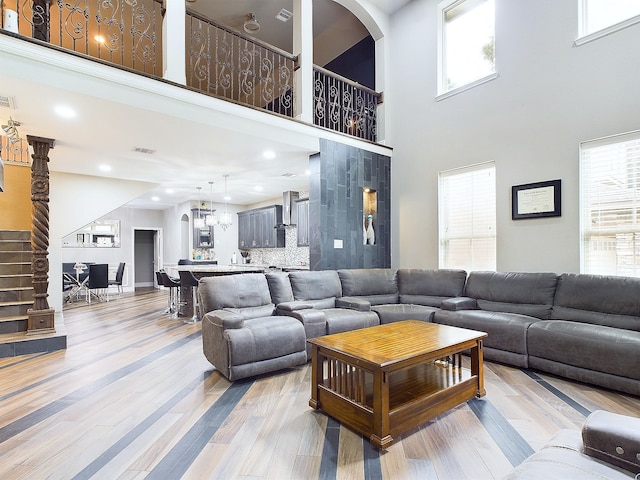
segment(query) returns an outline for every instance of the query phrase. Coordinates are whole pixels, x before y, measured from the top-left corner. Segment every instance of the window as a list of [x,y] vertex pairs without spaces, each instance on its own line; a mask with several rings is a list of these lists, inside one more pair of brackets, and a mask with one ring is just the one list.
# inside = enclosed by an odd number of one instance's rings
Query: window
[[464,87],[471,87],[495,77],[495,0],[458,0],[453,2],[449,1],[439,4],[439,71],[438,94],[443,94]]
[[581,165],[581,236],[582,240],[581,263],[581,272],[589,273],[640,277],[640,131],[583,143],[580,147]]
[[495,166],[492,162],[460,169],[439,173],[439,222],[440,268],[458,268],[468,270],[485,270],[496,271],[496,203]]
[[580,38],[576,42],[578,45],[603,36],[631,25],[640,22],[640,0],[579,0],[579,34]]

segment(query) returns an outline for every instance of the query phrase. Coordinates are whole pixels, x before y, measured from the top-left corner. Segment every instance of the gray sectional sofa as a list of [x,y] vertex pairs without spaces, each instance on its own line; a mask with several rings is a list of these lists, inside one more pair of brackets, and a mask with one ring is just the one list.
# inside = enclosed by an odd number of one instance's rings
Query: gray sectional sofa
[[[305,340],[328,334],[407,319],[416,319],[488,332],[484,345],[485,359],[525,368],[533,368],[568,378],[640,396],[640,297],[640,279],[624,277],[545,273],[466,272],[458,270],[380,269],[345,270],[235,275],[228,277],[209,277],[202,279],[198,290],[203,322],[203,349],[210,362],[231,380],[304,363],[310,356]],[[273,349],[272,341],[289,347]],[[285,341],[286,335],[292,335],[295,341]]]
[[540,450],[521,463],[514,471],[506,476],[502,480],[527,480],[550,479],[575,480],[628,480],[640,471],[640,419],[628,416],[597,410],[588,416],[580,432],[565,429],[560,431]]

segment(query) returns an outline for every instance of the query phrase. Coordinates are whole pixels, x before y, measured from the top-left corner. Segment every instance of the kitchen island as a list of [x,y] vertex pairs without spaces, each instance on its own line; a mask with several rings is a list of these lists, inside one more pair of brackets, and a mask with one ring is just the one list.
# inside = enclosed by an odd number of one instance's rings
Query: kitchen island
[[[165,270],[171,277],[179,277],[181,272],[191,272],[198,279],[210,276],[239,274],[246,273],[262,273],[269,269],[261,266],[246,264],[240,265],[236,264],[228,265],[206,264],[183,265],[173,264],[165,264]],[[182,317],[193,317],[193,288],[190,286],[180,286],[180,298],[178,314]]]

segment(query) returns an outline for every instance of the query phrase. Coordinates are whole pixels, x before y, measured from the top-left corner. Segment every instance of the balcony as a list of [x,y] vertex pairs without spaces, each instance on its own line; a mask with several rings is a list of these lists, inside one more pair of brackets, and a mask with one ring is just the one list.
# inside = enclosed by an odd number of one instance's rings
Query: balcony
[[[5,23],[4,29],[51,46],[159,80],[170,80],[207,95],[289,118],[297,118],[327,129],[372,142],[377,142],[377,109],[382,100],[381,94],[326,69],[314,65],[310,85],[301,85],[298,73],[301,67],[299,57],[210,19],[192,9],[165,10],[160,0],[73,0],[68,2],[44,0],[4,0],[1,14],[4,19],[6,10],[15,11],[17,26],[13,29]],[[178,38],[184,38],[184,54],[175,55],[171,50]],[[167,72],[185,72],[174,79]],[[184,15],[184,32],[180,26],[179,15]],[[300,105],[310,105],[304,113]],[[304,103],[303,95],[313,97]]]

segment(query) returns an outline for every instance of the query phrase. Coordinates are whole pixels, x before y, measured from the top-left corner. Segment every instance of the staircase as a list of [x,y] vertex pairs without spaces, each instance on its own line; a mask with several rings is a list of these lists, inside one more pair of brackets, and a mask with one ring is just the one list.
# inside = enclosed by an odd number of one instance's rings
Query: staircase
[[31,265],[30,231],[0,230],[0,357],[10,357],[27,354],[52,351],[66,348],[66,335],[56,316],[56,332],[27,334],[27,310],[33,307],[33,295]]

